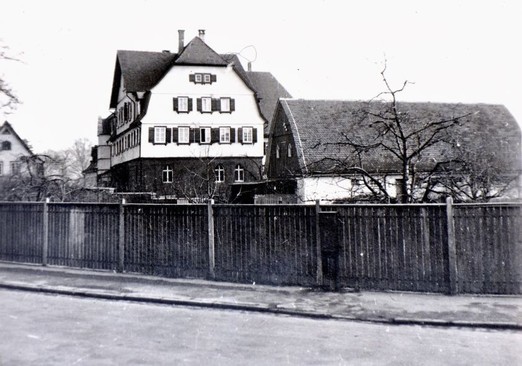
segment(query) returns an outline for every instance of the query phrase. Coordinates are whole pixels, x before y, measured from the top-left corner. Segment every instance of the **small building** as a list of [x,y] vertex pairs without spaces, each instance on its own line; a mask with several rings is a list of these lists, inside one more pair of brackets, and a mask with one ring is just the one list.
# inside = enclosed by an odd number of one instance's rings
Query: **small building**
[[154,198],[173,200],[180,202],[198,202],[210,199],[229,200],[232,185],[262,180],[268,125],[279,97],[290,97],[288,93],[271,74],[244,70],[237,54],[218,54],[205,43],[203,30],[185,46],[184,31],[179,30],[178,52],[117,51],[110,105],[113,112],[108,118],[98,120],[98,143],[93,154],[93,161],[86,173],[97,176],[97,184],[131,194],[148,194]]
[[19,136],[9,122],[5,121],[3,125],[0,126],[0,179],[17,175],[22,173],[23,163],[29,158],[34,156],[34,155],[27,143]]
[[[392,151],[379,147],[374,135],[370,135],[370,129],[383,107],[383,102],[332,100],[281,99],[277,106],[270,131],[267,168],[268,181],[285,188],[281,194],[293,193],[299,202],[311,202],[318,200],[333,202],[354,202],[372,200],[376,191],[383,190],[388,201],[399,201],[403,176],[401,162],[394,156]],[[465,201],[474,200],[474,196],[520,199],[521,147],[520,127],[506,108],[502,105],[434,103],[398,103],[397,107],[412,123],[428,119],[438,120],[460,118],[457,124],[446,131],[440,142],[429,147],[408,166],[415,180],[411,194],[426,194],[417,200],[436,201],[460,189],[456,199]],[[470,161],[483,169],[469,170]],[[496,186],[494,180],[509,183],[504,187]],[[478,183],[484,183],[477,193],[473,191]],[[390,131],[381,130],[381,136]],[[485,167],[494,167],[486,172]]]

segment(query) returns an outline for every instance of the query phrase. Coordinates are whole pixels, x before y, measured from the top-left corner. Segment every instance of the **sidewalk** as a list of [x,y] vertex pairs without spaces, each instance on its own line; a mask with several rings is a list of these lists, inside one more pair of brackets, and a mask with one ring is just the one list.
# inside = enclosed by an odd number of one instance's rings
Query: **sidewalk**
[[111,272],[8,263],[0,261],[0,300],[2,288],[105,299],[144,302],[262,312],[309,317],[352,320],[394,324],[417,324],[437,326],[462,326],[522,330],[522,296],[476,296],[468,295],[450,296],[439,294],[427,294],[392,292],[357,292],[343,293],[327,292],[299,287],[280,287],[251,284],[239,284],[198,280],[161,278],[134,274],[120,274]]

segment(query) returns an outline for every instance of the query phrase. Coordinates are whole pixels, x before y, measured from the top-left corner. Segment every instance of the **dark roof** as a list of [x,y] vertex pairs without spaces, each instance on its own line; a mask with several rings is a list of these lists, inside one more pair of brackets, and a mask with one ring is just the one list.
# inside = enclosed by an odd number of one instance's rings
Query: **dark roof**
[[[354,141],[368,142],[372,130],[360,127],[371,123],[367,111],[380,112],[389,104],[380,102],[324,100],[282,99],[277,112],[285,114],[294,137],[301,171],[311,173],[310,169],[325,171],[332,167],[326,163],[313,166],[313,162],[321,162],[345,160],[347,162],[354,158],[353,151],[345,145],[338,143],[345,141],[344,134]],[[478,144],[489,139],[498,139],[498,148],[501,142],[514,141],[514,146],[507,146],[520,156],[520,128],[514,118],[503,105],[476,104],[428,103],[415,103],[399,102],[398,110],[412,120],[435,121],[439,119],[466,116],[452,133],[452,137],[464,143]],[[367,161],[367,169],[375,171],[396,171],[399,167],[390,165],[390,157],[383,151],[373,150]],[[443,152],[439,148],[426,151],[425,158],[432,163],[438,160]],[[494,148],[495,144],[489,143],[489,147]]]
[[[267,121],[271,121],[279,98],[291,98],[292,96],[288,92],[270,72],[256,72],[249,71],[246,74],[258,96],[260,109],[263,116]],[[269,131],[269,127],[267,123],[267,129],[265,133],[266,135]]]
[[31,156],[34,155],[31,149],[27,144],[26,141],[21,138],[20,137],[16,132],[12,126],[8,121],[5,121],[3,125],[1,126],[0,127],[0,134],[6,130],[7,130],[18,139],[25,149],[29,152]]
[[196,65],[226,66],[227,62],[218,54],[213,50],[204,42],[198,37],[196,37],[187,44],[177,59],[174,64]]

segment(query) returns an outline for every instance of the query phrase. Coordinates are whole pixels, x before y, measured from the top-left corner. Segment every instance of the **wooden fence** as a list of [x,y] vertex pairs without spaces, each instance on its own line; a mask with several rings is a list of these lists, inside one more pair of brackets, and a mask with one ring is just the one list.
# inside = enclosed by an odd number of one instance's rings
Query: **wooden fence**
[[42,203],[0,203],[0,260],[131,272],[172,277],[190,277],[250,283],[280,284],[336,288],[347,287],[362,289],[420,291],[424,292],[522,294],[522,204],[452,204],[450,200],[447,204],[419,205],[194,205]]

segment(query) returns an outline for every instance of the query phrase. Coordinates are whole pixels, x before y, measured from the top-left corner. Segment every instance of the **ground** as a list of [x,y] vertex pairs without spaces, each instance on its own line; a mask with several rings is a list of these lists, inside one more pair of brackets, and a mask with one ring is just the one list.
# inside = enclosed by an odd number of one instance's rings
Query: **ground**
[[450,329],[415,326],[384,325],[338,320],[318,320],[266,314],[133,303],[129,302],[77,298],[0,289],[0,365],[145,365],[207,364],[212,365],[384,365],[501,365],[522,364],[522,355],[517,350],[522,342],[522,332],[455,328]]

